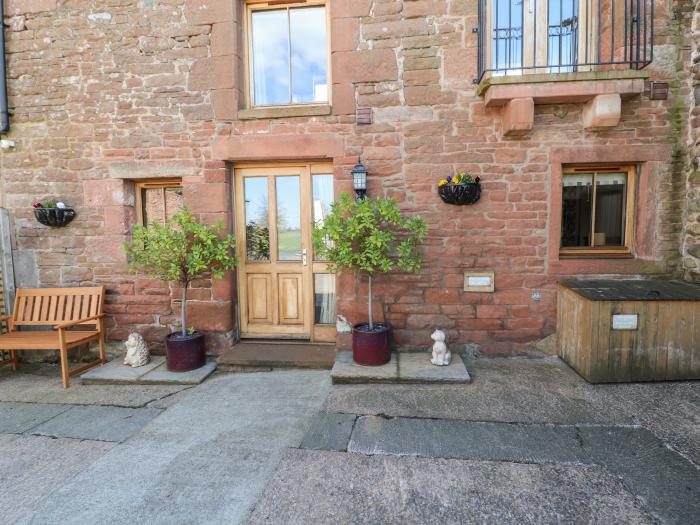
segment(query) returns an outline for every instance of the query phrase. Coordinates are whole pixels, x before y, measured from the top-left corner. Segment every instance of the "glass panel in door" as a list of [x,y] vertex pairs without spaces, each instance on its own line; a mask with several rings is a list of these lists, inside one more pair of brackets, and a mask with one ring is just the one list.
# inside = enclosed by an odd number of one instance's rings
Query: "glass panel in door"
[[276,181],[277,250],[278,261],[300,261],[302,257],[301,201],[300,176],[277,176]]
[[269,205],[268,190],[268,177],[244,177],[244,184],[246,244],[247,261],[268,261],[270,257]]
[[[320,227],[322,226],[326,217],[330,214],[332,205],[334,200],[334,186],[332,174],[316,174],[312,176],[312,211],[314,224]],[[314,260],[321,260],[318,256],[314,255]]]

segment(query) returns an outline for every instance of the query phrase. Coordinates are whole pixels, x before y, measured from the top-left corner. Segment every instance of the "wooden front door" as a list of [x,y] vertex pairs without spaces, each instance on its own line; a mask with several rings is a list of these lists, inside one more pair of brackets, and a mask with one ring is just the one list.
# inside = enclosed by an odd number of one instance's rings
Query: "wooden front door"
[[242,166],[235,169],[235,197],[237,248],[239,259],[238,279],[241,320],[241,336],[245,338],[289,338],[328,341],[335,341],[335,278],[327,272],[325,263],[314,259],[312,240],[312,226],[314,221],[322,221],[333,200],[333,166],[322,164],[284,164],[270,167]]

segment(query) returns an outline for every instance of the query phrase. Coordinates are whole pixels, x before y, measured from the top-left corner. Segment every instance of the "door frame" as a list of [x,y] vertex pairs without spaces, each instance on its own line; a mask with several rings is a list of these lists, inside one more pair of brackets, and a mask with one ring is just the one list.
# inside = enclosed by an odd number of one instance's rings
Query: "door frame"
[[[314,275],[318,273],[329,273],[324,262],[315,260],[312,243],[313,203],[313,175],[334,175],[334,167],[331,161],[288,161],[286,162],[250,162],[236,163],[232,165],[232,199],[234,210],[234,231],[236,239],[236,251],[240,265],[245,265],[247,256],[245,207],[243,199],[243,177],[253,175],[268,177],[268,191],[270,226],[270,251],[277,248],[275,183],[275,176],[300,175],[301,208],[302,250],[306,249],[307,263],[303,268],[303,276],[302,285],[304,321],[303,333],[293,329],[286,333],[251,333],[247,331],[248,300],[247,293],[247,271],[237,271],[237,285],[239,325],[241,338],[252,339],[271,339],[308,340],[314,342],[336,342],[336,325],[315,325],[314,298]],[[275,308],[279,308],[278,301],[274,301]],[[278,265],[284,263],[266,263]],[[285,326],[278,322],[278,326]],[[279,311],[275,317],[279,317]]]

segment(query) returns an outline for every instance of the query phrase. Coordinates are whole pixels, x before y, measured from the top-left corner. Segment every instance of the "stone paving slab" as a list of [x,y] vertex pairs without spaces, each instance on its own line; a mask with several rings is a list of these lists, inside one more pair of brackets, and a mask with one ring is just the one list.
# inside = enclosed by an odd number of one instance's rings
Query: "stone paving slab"
[[331,374],[333,384],[382,383],[435,383],[439,384],[460,383],[466,383],[471,381],[469,374],[460,356],[453,354],[453,360],[449,366],[438,367],[430,363],[430,355],[426,353],[393,353],[389,363],[379,366],[365,366],[354,363],[351,352],[338,352]]
[[338,523],[403,525],[408,524],[444,525],[480,523],[515,524],[535,523],[540,524],[583,523],[603,524],[624,523],[646,524],[656,522],[615,477],[596,467],[576,465],[546,465],[437,459],[406,456],[368,456],[356,454],[307,450],[289,450],[261,498],[251,519],[251,524],[296,523],[332,524]]
[[582,444],[589,455],[598,463],[620,478],[631,492],[641,497],[648,508],[665,522],[672,523],[696,524],[700,522],[700,469],[666,446],[647,429],[618,427],[612,428],[589,427],[580,429]]
[[32,434],[55,437],[94,440],[99,441],[122,442],[138,431],[151,420],[161,414],[162,411],[154,408],[130,408],[103,406],[75,406],[31,430]]
[[18,403],[4,403],[0,402],[0,433],[14,433],[18,434],[27,431],[48,420],[70,409],[70,405],[48,404]]
[[453,420],[440,420],[362,416],[356,421],[348,447],[348,452],[371,454],[415,455],[429,457],[541,463],[556,463],[565,462],[590,463],[578,441],[576,427],[473,422]]
[[300,446],[301,448],[310,449],[342,451],[346,451],[356,418],[355,414],[344,414],[320,412],[314,416]]
[[81,375],[81,383],[86,384],[132,384],[147,385],[158,384],[191,385],[199,384],[215,371],[217,366],[215,361],[207,362],[204,366],[192,371],[182,372],[172,372],[167,369],[164,356],[153,356],[152,361],[142,367],[133,368],[123,364],[122,360],[116,359],[105,365],[91,370]]
[[352,357],[352,352],[338,352],[331,373],[331,379],[334,384],[341,383],[360,383],[390,381],[395,381],[398,374],[398,364],[396,353],[392,353],[391,360],[387,364],[379,366],[365,366],[355,363]]
[[424,353],[400,353],[398,358],[399,362],[399,370],[398,381],[412,383],[467,383],[471,381],[469,374],[460,355],[456,354],[452,354],[450,365],[444,366],[435,366],[430,361],[432,355],[426,352]]
[[123,364],[123,357],[115,359],[107,363],[102,366],[91,369],[80,376],[81,382],[85,384],[91,384],[106,383],[110,384],[129,383],[135,383],[140,378],[149,372],[164,364],[165,360],[164,356],[152,356],[150,362],[143,366],[134,368]]
[[[93,462],[101,457],[114,447],[114,443],[25,435],[7,435],[0,435],[0,493],[0,514],[2,523],[7,524],[25,523],[27,517],[42,499],[82,471],[88,469]],[[80,489],[89,494],[92,488],[87,483]],[[56,523],[48,519],[43,523]]]

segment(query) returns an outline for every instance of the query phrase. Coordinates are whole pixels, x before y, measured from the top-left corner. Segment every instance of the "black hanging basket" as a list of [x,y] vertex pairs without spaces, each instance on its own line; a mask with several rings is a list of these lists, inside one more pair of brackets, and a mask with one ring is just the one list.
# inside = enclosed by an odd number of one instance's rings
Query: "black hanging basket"
[[76,214],[74,209],[70,208],[34,208],[34,213],[37,220],[42,224],[51,227],[62,227],[67,225],[72,221]]
[[480,199],[481,193],[481,187],[479,182],[473,182],[471,183],[448,183],[438,187],[438,192],[441,198],[445,203],[455,205],[463,205],[474,204]]

